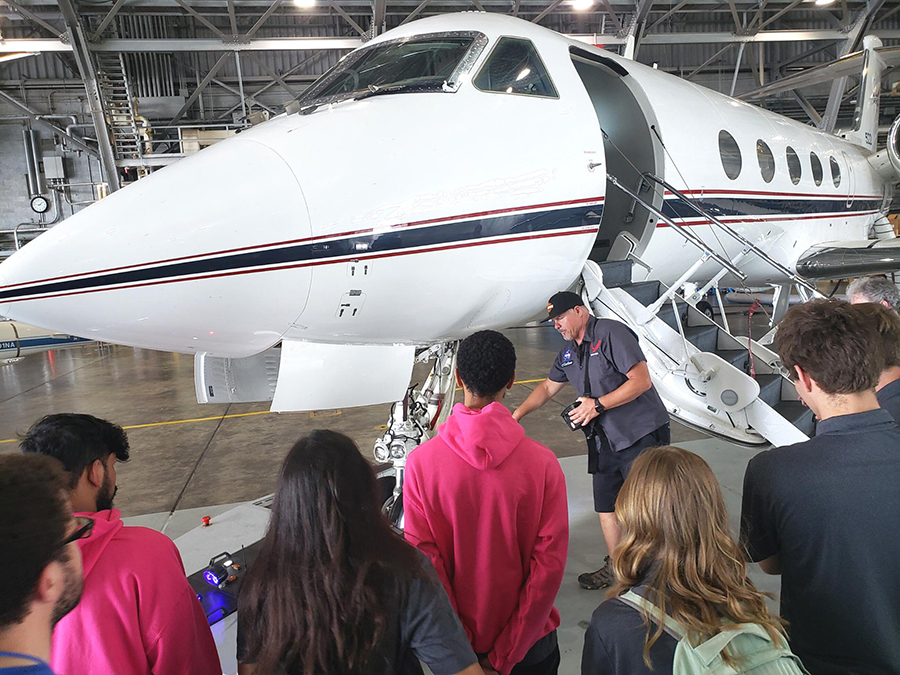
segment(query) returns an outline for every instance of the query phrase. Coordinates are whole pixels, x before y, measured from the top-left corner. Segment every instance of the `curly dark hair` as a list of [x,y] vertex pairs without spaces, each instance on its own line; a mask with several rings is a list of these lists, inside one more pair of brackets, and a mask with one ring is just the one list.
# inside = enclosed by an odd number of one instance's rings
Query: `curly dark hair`
[[471,393],[480,397],[493,396],[504,389],[514,376],[516,363],[515,349],[510,340],[497,331],[485,330],[475,333],[461,342],[457,358],[457,367],[460,378]]
[[125,431],[119,426],[110,422],[87,414],[58,413],[45,416],[32,426],[21,441],[20,447],[24,454],[33,453],[47,455],[60,461],[68,475],[69,487],[74,490],[85,470],[97,460],[104,461],[113,453],[119,462],[127,462],[130,456],[129,443]]
[[790,309],[779,326],[775,340],[775,346],[792,379],[796,379],[795,366],[800,366],[827,394],[852,394],[874,389],[885,366],[885,350],[872,348],[882,343],[882,339],[875,321],[851,304],[836,300],[816,299],[796,306]]

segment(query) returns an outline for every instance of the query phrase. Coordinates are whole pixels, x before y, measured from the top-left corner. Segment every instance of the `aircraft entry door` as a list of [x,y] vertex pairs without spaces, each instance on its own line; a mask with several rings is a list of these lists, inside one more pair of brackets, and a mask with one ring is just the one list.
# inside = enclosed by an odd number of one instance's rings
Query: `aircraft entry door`
[[[648,120],[629,84],[627,72],[615,61],[572,47],[573,64],[590,97],[601,128],[609,136],[604,142],[607,172],[635,191],[639,186],[642,173],[650,172],[663,176],[663,162],[657,151],[658,143],[654,141]],[[601,225],[590,259],[598,262],[623,259],[633,250],[638,256],[645,247],[655,227],[655,219],[642,207],[612,185],[608,185]],[[653,195],[650,184],[645,183],[645,190],[640,193],[648,202]],[[661,209],[662,199],[661,195],[652,199],[653,205]]]

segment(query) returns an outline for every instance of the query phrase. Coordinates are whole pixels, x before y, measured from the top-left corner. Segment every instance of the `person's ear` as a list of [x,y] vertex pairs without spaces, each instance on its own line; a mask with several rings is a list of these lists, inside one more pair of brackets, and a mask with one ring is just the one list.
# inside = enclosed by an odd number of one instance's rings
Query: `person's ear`
[[812,391],[813,381],[809,374],[797,365],[793,366],[796,374],[795,384],[800,391],[805,393],[809,393]]
[[106,472],[103,462],[99,459],[92,461],[90,466],[86,469],[87,479],[90,485],[96,488],[100,488],[103,483],[104,476]]
[[46,565],[42,571],[35,589],[34,596],[35,601],[43,604],[54,605],[61,594],[65,583],[65,578],[62,564],[58,561],[52,561]]
[[454,370],[455,380],[458,387],[464,389],[464,385],[462,380],[460,376],[458,368]]
[[893,309],[891,305],[888,301],[882,299],[880,302],[885,308],[891,310]]
[[509,382],[507,384],[505,389],[510,390],[514,384],[516,379],[516,371],[514,371]]

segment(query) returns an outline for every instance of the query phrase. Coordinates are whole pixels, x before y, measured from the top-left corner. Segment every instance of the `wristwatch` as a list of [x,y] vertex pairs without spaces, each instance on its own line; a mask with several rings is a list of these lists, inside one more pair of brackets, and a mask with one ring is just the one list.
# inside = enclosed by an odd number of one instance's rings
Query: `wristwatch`
[[595,409],[598,414],[604,413],[606,409],[600,401],[600,399],[596,397],[595,402],[595,406],[594,404]]

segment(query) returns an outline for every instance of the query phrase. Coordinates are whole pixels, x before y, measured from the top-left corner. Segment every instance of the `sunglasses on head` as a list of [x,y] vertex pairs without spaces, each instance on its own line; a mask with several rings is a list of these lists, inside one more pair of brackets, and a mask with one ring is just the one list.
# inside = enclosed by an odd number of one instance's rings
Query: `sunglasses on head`
[[88,517],[82,516],[76,516],[74,519],[76,523],[76,530],[63,541],[60,548],[64,547],[73,542],[90,536],[94,525],[94,520]]

